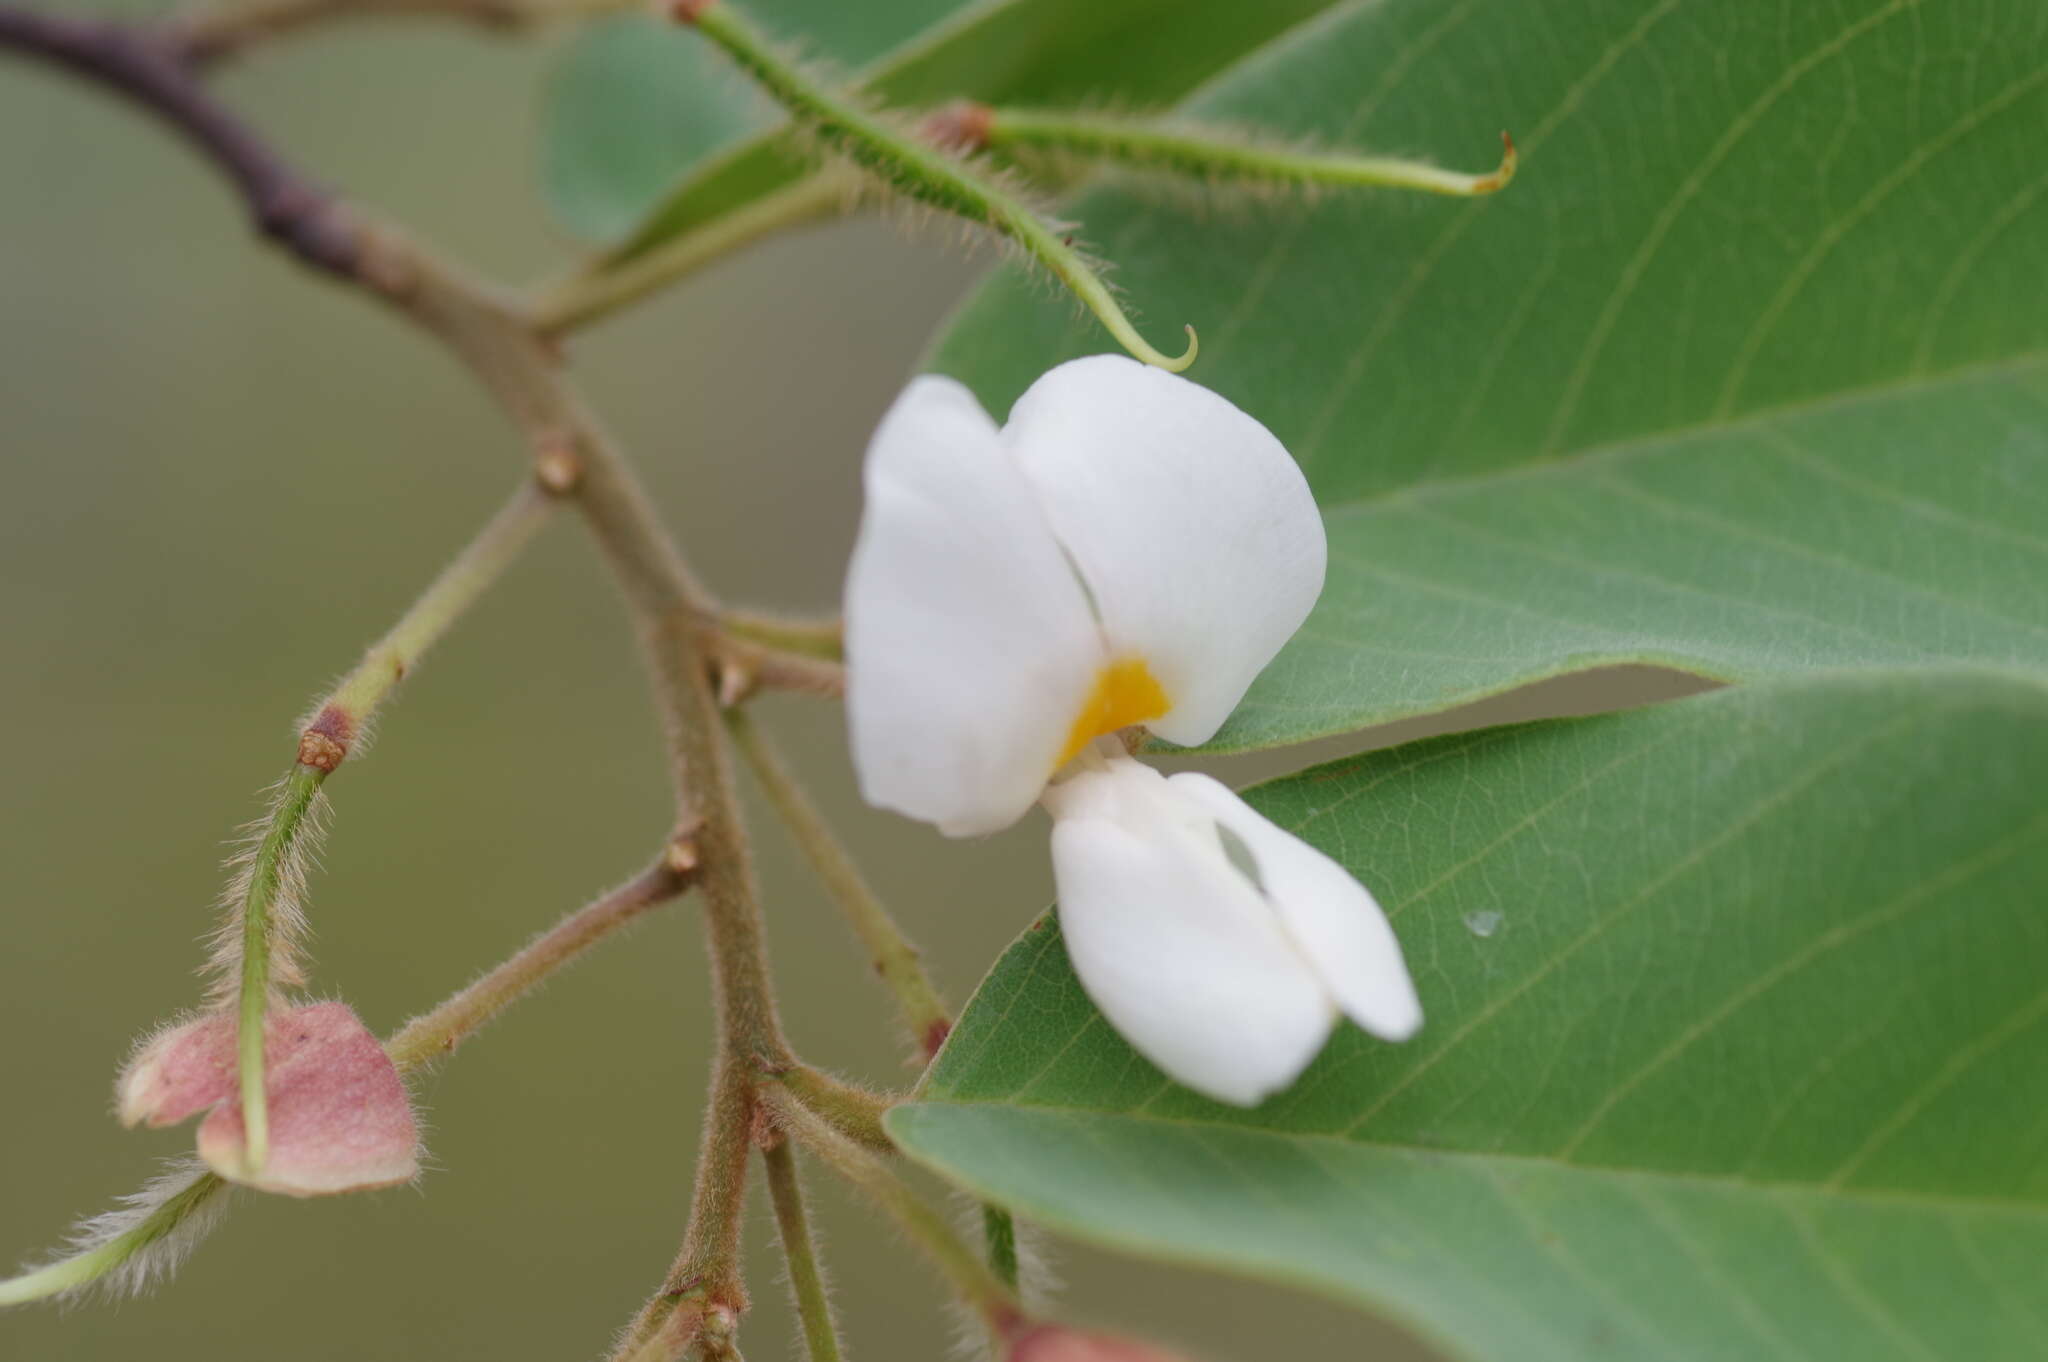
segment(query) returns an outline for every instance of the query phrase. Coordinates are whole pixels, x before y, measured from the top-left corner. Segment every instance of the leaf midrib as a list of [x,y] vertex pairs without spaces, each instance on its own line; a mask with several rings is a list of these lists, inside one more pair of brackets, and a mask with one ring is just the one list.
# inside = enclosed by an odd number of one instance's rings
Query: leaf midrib
[[1849,1186],[1833,1187],[1825,1183],[1694,1172],[1624,1164],[1574,1162],[1546,1155],[1507,1151],[1477,1151],[1400,1141],[1351,1139],[1331,1132],[1273,1130],[1196,1117],[1177,1117],[1115,1112],[1055,1103],[935,1097],[898,1110],[913,1110],[918,1106],[1046,1113],[1104,1121],[1117,1121],[1336,1146],[1351,1150],[1381,1151],[1478,1167],[1500,1163],[1574,1173],[1677,1183],[1727,1193],[1752,1192],[1779,1198],[1802,1198],[1832,1202],[1853,1201],[1920,1208],[1934,1211],[1986,1213],[2048,1224],[2048,1203],[2007,1203],[1967,1195]]

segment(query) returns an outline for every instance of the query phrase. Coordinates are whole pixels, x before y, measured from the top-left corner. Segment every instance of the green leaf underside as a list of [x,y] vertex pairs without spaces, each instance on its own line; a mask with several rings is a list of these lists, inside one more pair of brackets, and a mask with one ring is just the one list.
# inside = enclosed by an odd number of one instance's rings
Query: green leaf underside
[[551,116],[543,120],[543,179],[548,200],[565,226],[580,236],[596,240],[619,239],[640,219],[650,199],[673,181],[677,164],[691,164],[721,147],[771,126],[779,117],[774,106],[731,70],[715,50],[678,24],[648,15],[625,15],[596,24],[567,51],[551,82],[548,99]]
[[[862,69],[864,84],[895,107],[914,109],[961,97],[1015,103],[1071,104],[1082,102],[1141,108],[1167,104],[1290,26],[1327,8],[1333,0],[1272,0],[1253,6],[1226,0],[990,0],[963,4],[932,0],[881,6],[819,6],[816,0],[791,0],[781,5],[745,5],[770,33],[802,36],[804,48],[846,70]],[[795,181],[813,166],[799,138],[774,128],[749,138],[721,137],[722,151],[708,158],[709,145],[676,146],[665,167],[619,166],[600,188],[608,202],[634,204],[640,223],[610,253],[621,263]],[[610,62],[611,79],[564,86],[550,104],[550,133],[563,156],[580,157],[601,175],[617,163],[620,145],[641,145],[644,135],[620,124],[642,101],[666,102],[645,86],[656,75],[647,62],[590,53],[602,39],[593,34],[569,58],[572,67]],[[844,35],[829,20],[822,30],[817,20],[828,12],[861,17]],[[582,230],[571,202],[556,204]]]
[[[1483,163],[1503,126],[1524,146],[1523,172],[1503,194],[1468,202],[1382,192],[1331,194],[1312,207],[1248,203],[1193,222],[1184,203],[1132,179],[1083,196],[1073,211],[1146,315],[1194,323],[1204,354],[1192,375],[1262,418],[1302,461],[1330,521],[1333,566],[1325,601],[1214,745],[1266,747],[1450,706],[1539,677],[1613,661],[1662,661],[1721,678],[1939,660],[2041,666],[2048,652],[2048,374],[2048,181],[2039,142],[2048,121],[2048,8],[2021,0],[1765,0],[1590,0],[1566,10],[1505,0],[1387,0],[1339,5],[1247,59],[1185,106],[1188,115],[1358,148]],[[1004,270],[965,309],[934,355],[999,413],[1052,361],[1105,349],[1099,329],[1017,270]]]
[[908,1151],[983,1197],[1056,1229],[1142,1253],[1277,1279],[1392,1312],[1466,1356],[1490,1359],[2032,1359],[2048,1354],[2048,925],[2039,910],[2048,856],[2040,774],[2048,769],[2048,690],[1988,673],[1928,672],[1806,678],[1717,693],[1645,711],[1466,734],[1334,764],[1259,788],[1253,803],[1348,865],[1380,894],[1403,941],[1429,1020],[1416,1041],[1389,1047],[1345,1026],[1297,1086],[1251,1113],[1217,1105],[1170,1084],[1111,1033],[1077,987],[1050,920],[1032,928],[999,962],[962,1017],[920,1102],[891,1113],[889,1130]]

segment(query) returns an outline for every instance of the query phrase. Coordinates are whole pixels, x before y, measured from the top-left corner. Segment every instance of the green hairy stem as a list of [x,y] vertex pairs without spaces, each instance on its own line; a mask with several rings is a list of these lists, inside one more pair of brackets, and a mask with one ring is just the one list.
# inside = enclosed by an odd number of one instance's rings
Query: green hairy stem
[[[568,915],[471,984],[389,1036],[383,1045],[401,1075],[413,1075],[448,1054],[479,1028],[607,936],[688,890],[692,876],[675,870],[662,859],[622,885]],[[86,1225],[87,1247],[70,1256],[0,1282],[0,1307],[27,1304],[105,1281],[199,1217],[220,1207],[218,1196],[229,1185],[215,1173],[201,1172],[167,1187],[157,1183],[129,1201],[141,1217],[127,1224],[128,1213],[116,1212]],[[102,1225],[114,1231],[101,1240],[92,1232]]]
[[363,738],[377,710],[424,654],[518,556],[550,514],[555,498],[538,481],[528,480],[454,561],[447,566],[319,707],[301,735],[297,763],[287,776],[250,863],[240,897],[239,983],[235,990],[238,1024],[238,1076],[245,1131],[245,1166],[252,1174],[263,1167],[268,1151],[268,1116],[265,1086],[265,1023],[277,979],[297,980],[290,937],[299,917],[297,899],[320,787]]
[[1513,140],[1503,132],[1504,156],[1495,170],[1479,174],[1457,172],[1411,160],[1315,151],[1238,139],[1222,133],[1108,116],[1006,109],[976,109],[953,118],[989,148],[1009,154],[1051,153],[1151,167],[1189,177],[1266,183],[1297,187],[1393,187],[1454,196],[1487,195],[1508,185],[1519,161]]
[[826,144],[896,192],[967,220],[986,225],[1018,245],[1070,289],[1135,358],[1176,373],[1194,362],[1198,347],[1192,326],[1187,351],[1177,358],[1164,355],[1139,334],[1099,274],[1059,228],[1044,219],[1015,194],[978,169],[930,145],[814,79],[785,57],[727,2],[685,3],[678,6],[678,14],[721,48],[771,96]]

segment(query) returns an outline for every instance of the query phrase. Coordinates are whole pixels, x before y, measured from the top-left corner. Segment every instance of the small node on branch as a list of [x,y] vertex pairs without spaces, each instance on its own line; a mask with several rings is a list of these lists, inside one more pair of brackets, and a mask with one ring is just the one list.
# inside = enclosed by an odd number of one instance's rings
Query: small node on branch
[[576,489],[584,473],[582,460],[572,441],[556,439],[547,441],[536,456],[536,476],[541,486],[552,495],[565,496]]
[[958,154],[972,154],[986,149],[989,143],[994,111],[988,104],[970,100],[959,100],[942,107],[929,115],[924,124],[925,136],[935,145]]
[[325,706],[301,734],[297,759],[300,764],[330,775],[346,758],[355,729],[354,721],[346,712],[331,704]]
[[688,24],[695,24],[707,9],[717,2],[715,0],[671,0],[669,7],[670,16],[678,22]]
[[759,667],[750,660],[737,657],[729,651],[715,662],[716,699],[721,709],[731,709],[748,699],[758,688],[760,677]]
[[679,875],[686,875],[697,869],[701,863],[701,853],[694,830],[686,833],[680,833],[672,838],[665,849],[664,862],[670,871]]

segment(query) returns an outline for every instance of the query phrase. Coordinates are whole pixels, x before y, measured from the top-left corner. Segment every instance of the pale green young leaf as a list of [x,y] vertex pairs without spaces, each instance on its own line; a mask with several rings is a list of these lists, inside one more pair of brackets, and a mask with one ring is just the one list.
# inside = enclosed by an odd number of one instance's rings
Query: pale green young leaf
[[1259,788],[1254,804],[1336,857],[1377,891],[1402,939],[1428,1018],[1415,1041],[1389,1046],[1347,1026],[1295,1087],[1252,1112],[1217,1105],[1171,1084],[1121,1042],[1079,990],[1049,918],[1007,952],[965,1012],[918,1103],[892,1112],[888,1128],[906,1150],[988,1200],[1053,1229],[1141,1254],[1273,1279],[1395,1314],[1464,1357],[1512,1362],[1632,1358],[2022,1362],[2048,1353],[2048,924],[2039,910],[2048,852],[2040,779],[2048,764],[2048,689],[1988,673],[1903,672],[1771,682],[1630,713],[1460,735],[1326,766]]

